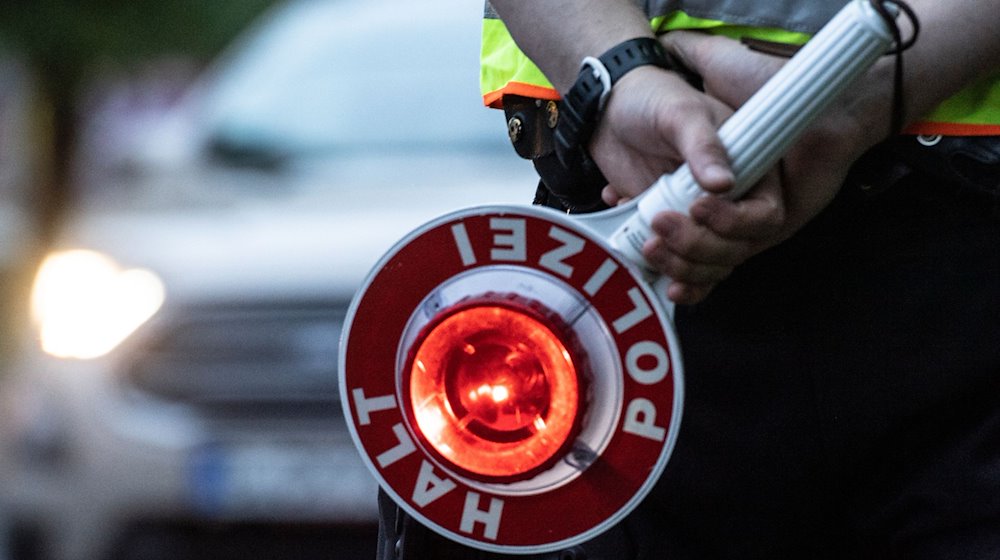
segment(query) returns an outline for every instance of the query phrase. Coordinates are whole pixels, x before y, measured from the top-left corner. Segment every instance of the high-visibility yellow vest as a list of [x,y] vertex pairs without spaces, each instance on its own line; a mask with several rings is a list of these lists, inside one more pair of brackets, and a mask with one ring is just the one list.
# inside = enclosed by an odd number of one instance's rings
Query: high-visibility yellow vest
[[[844,2],[819,2],[814,5],[798,0],[729,0],[660,0],[659,5],[649,9],[651,26],[656,34],[679,29],[697,29],[734,38],[751,38],[796,45],[803,44],[842,6]],[[560,99],[560,95],[533,62],[517,47],[504,24],[487,3],[483,25],[480,84],[485,105],[496,108],[502,107],[503,96],[508,94],[554,100]],[[1000,70],[992,75],[966,87],[923,118],[906,129],[907,134],[959,136],[963,135],[1000,135]],[[713,18],[724,13],[726,20]],[[684,3],[684,11],[674,8]],[[753,21],[755,25],[749,25],[741,21]]]

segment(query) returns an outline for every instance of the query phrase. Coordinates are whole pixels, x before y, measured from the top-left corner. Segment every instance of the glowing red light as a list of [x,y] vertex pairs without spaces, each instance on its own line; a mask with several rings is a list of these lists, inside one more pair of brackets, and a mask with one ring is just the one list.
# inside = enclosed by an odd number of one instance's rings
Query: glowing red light
[[483,304],[457,310],[431,326],[418,341],[411,360],[409,387],[412,408],[419,431],[439,454],[461,470],[491,478],[521,479],[551,460],[567,445],[576,428],[580,402],[580,388],[576,367],[564,341],[535,313],[509,305]]

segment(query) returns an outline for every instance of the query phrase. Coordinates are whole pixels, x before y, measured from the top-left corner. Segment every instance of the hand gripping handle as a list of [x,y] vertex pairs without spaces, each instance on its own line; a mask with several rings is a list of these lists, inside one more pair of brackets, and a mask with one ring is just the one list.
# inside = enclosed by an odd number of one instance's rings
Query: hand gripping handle
[[[739,198],[776,164],[792,143],[831,102],[887,50],[892,38],[886,22],[867,0],[851,0],[789,61],[719,128],[719,136],[729,155],[736,185],[726,196]],[[696,199],[707,194],[695,181],[688,165],[684,164],[673,173],[661,176],[637,201],[637,211],[612,234],[610,241],[626,258],[644,268],[650,269],[641,252],[642,245],[653,235],[649,225],[656,213],[669,210],[686,213]]]

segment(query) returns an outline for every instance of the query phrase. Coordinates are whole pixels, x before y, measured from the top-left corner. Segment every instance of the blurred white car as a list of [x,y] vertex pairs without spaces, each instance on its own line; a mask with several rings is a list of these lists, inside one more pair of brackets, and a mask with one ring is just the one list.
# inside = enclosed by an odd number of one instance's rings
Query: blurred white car
[[418,7],[392,0],[302,0],[282,5],[234,46],[151,132],[136,135],[119,158],[85,174],[86,183],[33,287],[33,334],[0,387],[0,500],[12,559],[196,558],[373,558],[376,485],[354,450],[339,407],[335,368],[341,321],[351,297],[379,256],[411,229],[440,214],[474,204],[529,202],[536,179],[529,163],[518,159],[507,141],[502,113],[482,108],[478,90],[479,4],[462,0],[436,0]]

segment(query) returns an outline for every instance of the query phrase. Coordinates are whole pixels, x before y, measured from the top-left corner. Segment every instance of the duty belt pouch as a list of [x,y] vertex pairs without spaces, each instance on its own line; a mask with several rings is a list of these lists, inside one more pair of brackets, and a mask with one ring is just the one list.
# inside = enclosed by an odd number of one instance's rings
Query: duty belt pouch
[[504,110],[507,121],[509,137],[516,152],[520,157],[531,160],[541,180],[535,196],[535,203],[574,213],[592,212],[606,208],[601,198],[601,191],[607,182],[593,161],[588,158],[578,168],[567,168],[559,160],[555,152],[552,134],[557,124],[560,106],[558,102],[508,95],[504,97]]
[[956,184],[968,191],[988,196],[995,202],[1000,202],[1000,136],[911,137],[907,136],[898,139],[892,143],[890,149],[897,157],[915,170],[937,178],[947,183]]
[[933,137],[902,135],[887,140],[868,151],[853,165],[846,183],[858,187],[867,196],[877,196],[889,189],[903,178],[913,173],[931,178],[946,188],[957,188],[976,197],[985,197],[1000,208],[1000,136],[989,136]]

